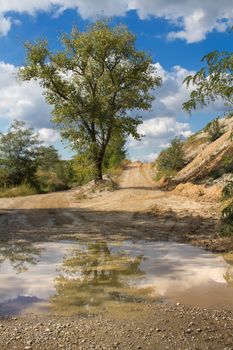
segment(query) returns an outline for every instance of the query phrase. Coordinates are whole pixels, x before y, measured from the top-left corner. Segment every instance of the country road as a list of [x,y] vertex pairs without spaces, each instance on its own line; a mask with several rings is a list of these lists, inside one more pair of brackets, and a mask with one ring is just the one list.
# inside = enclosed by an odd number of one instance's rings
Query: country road
[[78,199],[79,190],[73,190],[48,194],[24,197],[0,199],[0,225],[1,239],[7,238],[8,234],[21,238],[40,239],[54,239],[59,235],[80,234],[101,234],[110,236],[114,235],[147,239],[185,241],[195,240],[197,243],[203,239],[214,237],[216,233],[217,218],[219,210],[217,203],[206,203],[175,195],[170,192],[160,190],[152,178],[150,164],[133,163],[124,170],[118,182],[119,189],[111,192],[102,192],[88,199]]

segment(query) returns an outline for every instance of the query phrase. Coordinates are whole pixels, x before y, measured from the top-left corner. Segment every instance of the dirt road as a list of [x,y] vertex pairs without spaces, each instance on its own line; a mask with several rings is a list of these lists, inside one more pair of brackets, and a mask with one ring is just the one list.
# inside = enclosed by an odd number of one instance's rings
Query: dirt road
[[133,163],[123,172],[118,182],[119,189],[112,192],[102,192],[94,195],[88,199],[78,198],[79,190],[74,190],[43,195],[36,195],[11,199],[0,199],[0,225],[1,239],[8,239],[9,235],[13,238],[26,238],[34,240],[45,239],[50,240],[62,236],[90,234],[99,234],[124,238],[130,237],[160,240],[191,241],[196,244],[200,244],[216,250],[221,244],[216,237],[219,208],[217,203],[206,203],[179,196],[166,191],[161,191],[156,185],[152,178],[150,164]]
[[[9,241],[23,239],[29,241],[65,239],[79,239],[98,236],[107,236],[112,239],[124,239],[128,238],[137,239],[187,241],[213,249],[225,248],[222,243],[217,237],[218,204],[200,202],[159,190],[152,178],[150,165],[146,164],[134,163],[125,170],[119,180],[119,189],[115,191],[92,194],[92,198],[80,198],[79,190],[70,191],[12,199],[0,199],[0,241]],[[72,317],[38,316],[28,316],[13,318],[0,318],[0,348],[4,350],[20,349],[46,349],[50,350],[61,349],[66,350],[70,349],[81,350],[99,349],[120,350],[137,349],[158,350],[169,349],[176,350],[211,349],[220,350],[233,348],[232,334],[233,324],[233,312],[229,310],[211,310],[168,303],[135,303],[131,310],[125,309],[122,315],[115,316],[107,315],[79,315]]]

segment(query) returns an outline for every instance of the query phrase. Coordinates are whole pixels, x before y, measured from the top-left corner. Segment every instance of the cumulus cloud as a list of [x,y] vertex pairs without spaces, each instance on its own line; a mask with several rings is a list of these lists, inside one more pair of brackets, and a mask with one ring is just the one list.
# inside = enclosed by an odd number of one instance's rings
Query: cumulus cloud
[[192,134],[189,123],[178,122],[175,118],[169,117],[155,117],[150,119],[146,120],[139,126],[138,131],[143,136],[141,141],[134,140],[133,137],[129,139],[128,145],[130,157],[133,159],[140,159],[146,161],[150,161],[154,160],[162,149],[167,147],[172,139],[177,136],[177,137],[186,138]]
[[56,131],[50,128],[41,128],[38,130],[39,138],[40,140],[48,144],[50,144],[56,142],[58,139],[59,141],[59,133]]
[[[188,89],[183,83],[183,81],[186,76],[194,73],[194,71],[190,71],[178,65],[173,67],[170,71],[166,71],[158,62],[155,65],[157,73],[162,79],[162,87],[154,92],[156,98],[153,103],[152,109],[153,113],[155,113],[160,116],[174,116],[182,113],[182,103],[188,99],[192,88],[192,85]],[[147,115],[151,118],[151,113]]]
[[11,64],[0,62],[0,118],[4,118],[9,120],[18,119],[26,121],[32,126],[37,128],[46,127],[50,127],[50,108],[46,103],[44,98],[42,94],[42,90],[37,82],[32,81],[30,82],[24,82],[20,84],[18,83],[16,78],[17,74],[17,67]]
[[0,11],[0,36],[6,36],[9,31],[11,27],[11,19],[8,17],[4,17],[1,13]]
[[0,0],[0,31],[1,35],[6,35],[9,30],[12,23],[11,19],[7,17],[9,11],[17,13],[26,13],[33,15],[40,11],[55,11],[58,15],[67,9],[76,9],[84,19],[91,18],[96,18],[97,15],[112,16],[123,16],[130,10],[135,10],[140,18],[144,19],[152,16],[165,19],[176,26],[177,30],[173,31],[168,34],[168,40],[181,39],[185,40],[189,43],[197,42],[205,39],[206,35],[214,30],[221,32],[226,31],[232,24],[233,11],[232,0],[226,0],[219,1],[207,0],[204,1],[200,0],[170,0],[166,1],[162,0],[118,0],[117,3],[113,0],[32,0],[14,0],[8,1],[4,0]]

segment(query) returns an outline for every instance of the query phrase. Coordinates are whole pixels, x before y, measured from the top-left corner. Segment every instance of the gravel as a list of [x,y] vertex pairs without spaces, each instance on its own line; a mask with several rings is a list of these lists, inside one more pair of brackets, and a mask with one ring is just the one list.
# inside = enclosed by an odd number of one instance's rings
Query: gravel
[[165,303],[156,303],[150,304],[144,303],[137,311],[137,305],[130,318],[128,313],[119,315],[80,315],[68,317],[30,315],[16,318],[8,317],[0,318],[0,350],[43,349],[49,350],[53,349],[70,350],[76,349],[81,350],[101,349],[106,350],[148,349],[159,350],[167,349],[178,350],[203,350],[207,349],[214,350],[233,350],[233,340],[232,336],[233,324],[233,312],[228,310],[220,310],[193,308],[181,305],[176,305]]

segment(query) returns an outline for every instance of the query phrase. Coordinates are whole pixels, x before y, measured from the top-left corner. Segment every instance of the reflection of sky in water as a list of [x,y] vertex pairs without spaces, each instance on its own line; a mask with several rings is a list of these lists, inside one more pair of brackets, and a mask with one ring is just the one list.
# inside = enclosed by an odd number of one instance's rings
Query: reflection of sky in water
[[[224,276],[228,265],[223,258],[204,251],[202,249],[188,245],[166,242],[134,242],[126,241],[118,244],[110,243],[108,246],[113,254],[120,250],[132,257],[144,256],[139,269],[146,274],[130,277],[128,282],[132,285],[142,287],[153,287],[156,295],[166,297],[172,294],[176,291],[176,296],[197,287],[201,289],[205,286],[212,286],[213,283],[223,290],[223,300],[224,298],[224,289],[227,285]],[[77,243],[66,242],[52,243],[35,243],[32,247],[41,248],[40,254],[35,265],[25,264],[28,270],[18,273],[12,266],[11,262],[6,258],[0,265],[0,304],[15,299],[19,296],[35,297],[39,299],[47,300],[55,292],[54,279],[60,275],[59,269],[61,266],[64,255],[69,257],[69,253],[74,247],[84,249],[86,247]],[[233,289],[231,295],[233,298]]]

